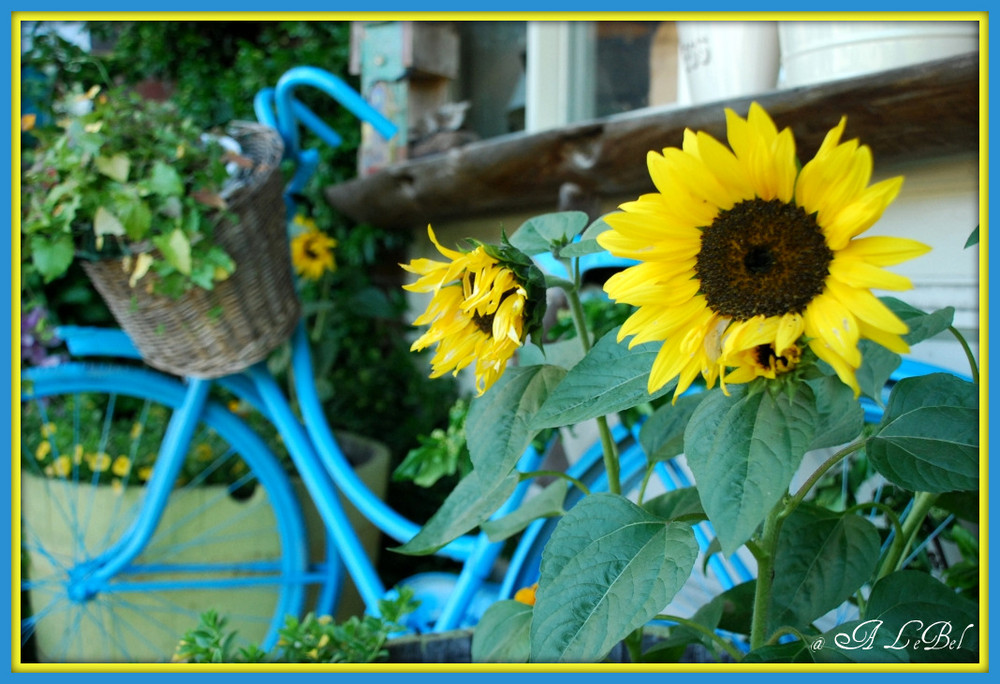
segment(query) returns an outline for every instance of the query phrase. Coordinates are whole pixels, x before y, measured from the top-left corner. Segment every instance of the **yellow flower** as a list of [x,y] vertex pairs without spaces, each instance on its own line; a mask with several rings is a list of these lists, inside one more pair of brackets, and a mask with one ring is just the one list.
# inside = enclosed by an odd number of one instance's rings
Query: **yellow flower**
[[143,425],[137,422],[132,425],[130,432],[130,439],[134,441],[138,439],[142,435],[143,431]]
[[670,148],[648,154],[648,168],[657,191],[620,206],[623,211],[605,218],[613,228],[597,237],[600,244],[614,255],[641,262],[609,278],[604,288],[612,298],[639,307],[620,329],[619,340],[631,336],[630,345],[662,340],[647,386],[651,393],[677,377],[675,397],[685,391],[700,373],[710,388],[721,375],[723,382],[741,382],[790,370],[797,362],[799,345],[809,348],[858,394],[859,340],[866,337],[900,354],[909,350],[901,337],[909,328],[870,292],[870,288],[901,290],[912,287],[907,278],[882,269],[928,252],[928,247],[913,240],[889,237],[858,237],[879,219],[902,187],[901,176],[870,185],[872,158],[869,148],[854,140],[841,144],[846,118],[829,132],[816,155],[798,171],[791,129],[779,131],[764,109],[753,102],[746,120],[726,109],[729,149],[704,132],[685,131],[682,149]]
[[538,583],[533,584],[533,585],[519,589],[514,596],[514,600],[530,606],[534,605],[536,601],[536,594]]
[[40,443],[37,448],[35,454],[36,459],[40,461],[45,459],[51,452],[51,445],[49,441],[45,440]]
[[143,466],[138,469],[137,473],[140,481],[144,482],[148,481],[152,473],[152,466]]
[[294,222],[306,229],[294,237],[291,242],[292,262],[297,273],[308,280],[318,280],[327,271],[332,271],[336,269],[335,259],[332,251],[338,244],[334,238],[328,236],[318,229],[312,220],[297,216]]
[[112,473],[120,477],[124,477],[131,471],[131,461],[126,455],[119,455],[114,461],[111,466]]
[[201,442],[194,447],[194,455],[197,460],[203,462],[211,461],[213,457],[213,452],[211,446],[203,442]]
[[43,437],[48,437],[56,433],[57,429],[57,425],[55,423],[47,422],[41,426],[41,433]]
[[108,454],[103,452],[99,454],[92,453],[87,455],[87,463],[91,470],[95,472],[104,472],[112,465],[112,459]]
[[54,460],[52,464],[52,471],[55,476],[66,478],[72,472],[72,464],[68,456],[63,455]]
[[445,262],[419,258],[401,266],[406,270],[421,276],[416,282],[403,286],[406,290],[432,294],[432,298],[423,314],[414,321],[414,325],[430,325],[429,329],[412,344],[411,352],[437,345],[432,361],[432,379],[451,371],[455,374],[475,362],[475,383],[478,394],[483,394],[503,373],[509,360],[524,341],[525,313],[527,290],[512,270],[502,265],[481,245],[468,252],[455,251],[442,247],[429,225],[428,234],[439,252],[450,260]]

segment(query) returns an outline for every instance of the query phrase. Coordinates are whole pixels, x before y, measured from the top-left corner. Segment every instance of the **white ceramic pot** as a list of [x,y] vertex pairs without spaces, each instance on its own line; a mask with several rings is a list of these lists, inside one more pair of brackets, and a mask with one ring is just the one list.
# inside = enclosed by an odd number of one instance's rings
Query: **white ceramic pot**
[[692,103],[701,103],[754,94],[771,90],[776,87],[779,59],[776,22],[683,22],[677,22],[677,27],[681,68]]
[[851,77],[943,58],[978,50],[979,35],[977,22],[961,21],[914,22],[907,21],[869,22],[858,21],[821,22],[778,22],[781,63],[780,87],[792,87]]

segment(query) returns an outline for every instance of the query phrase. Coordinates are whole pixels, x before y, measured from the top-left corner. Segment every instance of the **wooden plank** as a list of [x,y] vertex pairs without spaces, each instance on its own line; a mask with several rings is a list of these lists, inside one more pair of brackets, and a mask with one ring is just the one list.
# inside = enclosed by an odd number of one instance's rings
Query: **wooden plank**
[[877,168],[887,165],[979,151],[980,126],[979,54],[971,54],[852,79],[765,93],[755,97],[681,108],[657,108],[532,134],[516,134],[478,142],[441,154],[390,166],[373,175],[328,187],[325,194],[332,206],[354,220],[388,228],[418,228],[437,220],[553,208],[561,185],[570,181],[599,198],[627,198],[652,189],[645,166],[646,151],[681,145],[684,128],[703,130],[722,140],[725,135],[724,105],[744,115],[753,99],[764,106],[780,127],[792,126],[801,158],[809,159],[842,114],[848,117],[845,139],[857,138],[871,147]]

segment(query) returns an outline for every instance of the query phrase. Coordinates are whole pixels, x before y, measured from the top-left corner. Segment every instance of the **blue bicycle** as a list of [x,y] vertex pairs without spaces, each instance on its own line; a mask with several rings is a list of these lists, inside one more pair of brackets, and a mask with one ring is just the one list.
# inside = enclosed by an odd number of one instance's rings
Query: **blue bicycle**
[[[22,375],[22,456],[21,499],[22,589],[29,597],[30,609],[21,621],[22,644],[32,637],[40,661],[169,661],[181,634],[197,624],[200,613],[211,608],[226,616],[241,638],[270,650],[287,615],[333,613],[348,574],[372,614],[387,592],[345,511],[346,501],[391,538],[405,543],[420,529],[375,495],[354,471],[340,440],[329,427],[316,392],[306,334],[300,322],[291,339],[294,404],[262,362],[223,378],[176,377],[147,368],[127,335],[114,329],[66,328],[60,331],[74,360],[52,367],[26,369]],[[462,566],[456,574],[429,573],[407,579],[422,604],[409,625],[414,631],[442,631],[475,624],[486,607],[537,580],[541,551],[557,520],[537,520],[524,531],[506,564],[497,563],[504,544],[471,532],[438,551]],[[388,138],[396,129],[336,76],[311,67],[298,67],[254,99],[259,120],[279,130],[297,170],[285,196],[289,199],[303,187],[319,161],[316,151],[299,147],[299,127],[311,129],[327,144],[338,145],[341,138],[293,95],[298,87],[314,87],[326,93]],[[717,592],[755,577],[752,559],[739,554],[725,560],[715,553],[692,579],[692,591]],[[637,430],[616,427],[624,492],[646,487],[647,460]],[[570,468],[570,473],[592,491],[607,490],[600,445],[593,446]],[[656,465],[657,487],[672,489],[690,485],[690,474],[678,460]],[[530,482],[522,482],[496,516],[512,511],[528,496]],[[545,455],[530,447],[518,463],[521,471],[537,470]],[[697,532],[702,551],[710,554],[711,526],[702,522]],[[909,365],[897,372],[895,378],[928,370]],[[309,534],[309,517],[319,519],[320,534]],[[582,494],[572,487],[566,508]],[[874,404],[869,419],[878,419]]]

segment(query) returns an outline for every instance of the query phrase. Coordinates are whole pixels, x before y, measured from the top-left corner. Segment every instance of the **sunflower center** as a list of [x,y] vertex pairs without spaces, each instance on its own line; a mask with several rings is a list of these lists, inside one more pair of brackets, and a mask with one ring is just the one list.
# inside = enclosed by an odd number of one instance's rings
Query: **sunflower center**
[[472,321],[475,326],[486,335],[492,335],[493,329],[493,322],[496,314],[484,314],[474,313],[472,317]]
[[813,214],[809,215],[800,207],[777,200],[752,199],[740,202],[729,210],[720,212],[711,225],[703,228],[695,269],[708,305],[717,314],[739,320],[747,320],[757,315],[778,316],[788,313],[802,313],[812,299],[822,292],[833,255]]

